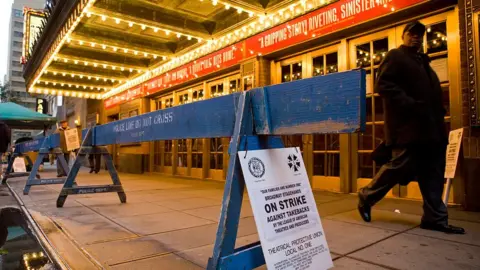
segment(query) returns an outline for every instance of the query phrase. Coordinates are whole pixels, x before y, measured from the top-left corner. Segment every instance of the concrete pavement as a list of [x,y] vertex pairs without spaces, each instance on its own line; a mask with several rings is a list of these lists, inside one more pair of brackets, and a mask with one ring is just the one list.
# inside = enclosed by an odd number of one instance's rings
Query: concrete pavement
[[[63,260],[74,269],[204,269],[211,254],[218,222],[223,191],[223,183],[219,182],[160,176],[120,174],[120,178],[126,190],[128,204],[121,204],[116,193],[69,196],[63,208],[56,208],[55,204],[61,185],[33,186],[29,195],[23,196],[22,192],[26,179],[11,179],[9,183]],[[357,197],[353,195],[315,192],[316,200],[336,269],[480,269],[480,213],[467,212],[454,208],[449,209],[451,224],[466,227],[467,235],[450,235],[418,229],[422,211],[421,202],[393,199],[386,199],[374,208],[372,223],[364,223],[356,212]],[[237,242],[238,246],[259,241],[249,201],[246,196],[243,204]],[[79,185],[111,183],[106,172],[102,171],[99,175],[90,175],[86,170],[82,170],[77,181]],[[43,172],[42,177],[52,177],[55,172]]]

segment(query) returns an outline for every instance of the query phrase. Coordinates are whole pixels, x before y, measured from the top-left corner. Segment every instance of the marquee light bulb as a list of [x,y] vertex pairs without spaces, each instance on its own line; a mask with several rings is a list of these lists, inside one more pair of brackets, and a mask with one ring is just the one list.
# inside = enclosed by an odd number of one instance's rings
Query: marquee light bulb
[[133,22],[129,22],[128,26],[129,24],[129,27],[133,27]]
[[244,11],[240,8],[237,8],[237,13],[240,14]]
[[230,5],[228,4],[226,4],[225,7],[226,10],[229,10],[230,9]]
[[218,3],[218,1],[216,0],[212,0],[212,5],[216,6]]
[[121,20],[118,18],[115,19],[116,24],[119,24]]
[[106,16],[104,15],[101,16],[102,21],[106,21]]

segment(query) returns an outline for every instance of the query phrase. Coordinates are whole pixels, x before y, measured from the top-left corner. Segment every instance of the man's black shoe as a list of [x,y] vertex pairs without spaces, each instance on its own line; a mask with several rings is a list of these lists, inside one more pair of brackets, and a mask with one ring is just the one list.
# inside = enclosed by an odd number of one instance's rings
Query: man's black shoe
[[365,222],[370,222],[371,220],[371,206],[367,204],[360,193],[358,194],[359,198],[358,209],[360,215]]
[[94,172],[94,168],[91,168],[90,173],[89,171],[90,174]]
[[425,222],[422,222],[420,226],[420,228],[427,230],[430,230],[442,232],[449,234],[465,234],[465,230],[463,228],[450,225],[436,224],[429,223]]

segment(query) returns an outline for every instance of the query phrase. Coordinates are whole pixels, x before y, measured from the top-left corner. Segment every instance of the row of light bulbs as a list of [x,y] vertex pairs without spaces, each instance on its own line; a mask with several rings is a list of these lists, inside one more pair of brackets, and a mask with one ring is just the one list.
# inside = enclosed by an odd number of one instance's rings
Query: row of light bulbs
[[[59,39],[58,44],[53,51],[45,64],[42,69],[35,78],[32,83],[29,89],[29,92],[33,92],[33,86],[35,86],[37,82],[40,78],[43,73],[46,69],[54,60],[59,58],[56,57],[62,47],[81,21],[83,14],[87,11],[93,6],[96,1],[97,0],[88,0],[88,2],[84,5],[82,11],[81,9],[80,15],[75,18],[75,20],[70,27],[67,32],[63,35],[58,37]],[[88,62],[83,63],[88,66]],[[54,44],[57,43],[57,39],[54,43]]]
[[80,88],[92,90],[97,90],[101,91],[102,90],[106,91],[112,89],[108,87],[95,87],[90,85],[76,84],[60,82],[56,82],[43,80],[39,80],[38,82],[37,80],[37,85],[44,84],[48,86],[49,85],[57,86],[57,85],[62,87],[67,86],[71,88],[74,87],[78,89]]
[[87,93],[74,91],[64,90],[42,88],[34,87],[36,88],[31,88],[29,89],[29,93],[34,93],[48,95],[56,95],[68,97],[89,98],[96,99],[100,99],[104,98],[104,94],[94,93]]
[[[159,55],[143,51],[126,48],[124,47],[114,46],[103,44],[98,44],[94,42],[87,41],[79,39],[67,38],[67,43],[75,42],[79,45],[81,46],[85,46],[95,48],[98,46],[105,50],[110,49],[114,52],[119,52],[127,54],[129,53],[138,56],[138,55],[142,55],[145,57],[150,57],[150,56],[154,59],[158,59]],[[166,60],[166,56],[162,56],[162,60]]]
[[[218,39],[210,40],[205,44],[179,57],[175,57],[166,63],[154,69],[148,74],[143,74],[114,89],[105,95],[109,97],[124,91],[136,85],[140,84],[154,76],[157,76],[191,61],[230,45],[242,39],[279,24],[294,17],[310,10],[317,7],[312,3],[313,1],[302,0],[291,5],[287,8],[281,9],[276,13],[267,15],[259,15],[258,18],[249,24],[224,35]],[[332,1],[330,0],[321,0],[319,7],[328,4]]]
[[92,66],[96,68],[97,67],[102,67],[105,69],[109,69],[116,70],[133,72],[136,71],[141,72],[142,70],[143,69],[133,68],[129,68],[127,67],[114,65],[101,63],[89,61],[87,61],[72,59],[64,57],[55,57],[54,60],[58,62],[68,63],[72,63],[76,65]]
[[[232,9],[236,9],[238,14],[242,14],[244,11],[248,13],[250,18],[254,16],[254,12],[250,11],[246,11],[242,8],[237,6],[234,6],[229,3],[222,3],[224,2],[220,3],[224,5],[226,10]],[[211,2],[213,6],[217,6],[220,1],[216,0],[212,0]],[[205,0],[200,0],[200,2],[203,2]]]
[[195,37],[191,35],[175,31],[170,30],[147,24],[134,22],[126,20],[124,20],[103,14],[96,13],[92,12],[87,12],[85,16],[90,17],[93,15],[100,17],[102,21],[106,21],[108,19],[113,20],[118,24],[123,23],[121,22],[127,23],[129,27],[132,27],[136,25],[140,27],[141,27],[142,30],[151,29],[156,33],[160,32],[158,31],[163,31],[167,36],[171,34],[171,33],[176,34],[177,38],[181,38],[183,36],[190,40],[193,38],[197,39],[198,42],[201,42],[203,39],[199,37]]
[[123,80],[112,78],[111,77],[99,76],[95,75],[95,76],[68,72],[60,71],[53,71],[47,70],[42,73],[46,75],[50,74],[66,77],[66,76],[70,76],[72,78],[77,78],[77,77],[81,79],[86,78],[89,80],[94,80],[98,81],[103,80],[104,82],[108,82],[109,81],[113,83],[117,82],[121,83],[125,82]]

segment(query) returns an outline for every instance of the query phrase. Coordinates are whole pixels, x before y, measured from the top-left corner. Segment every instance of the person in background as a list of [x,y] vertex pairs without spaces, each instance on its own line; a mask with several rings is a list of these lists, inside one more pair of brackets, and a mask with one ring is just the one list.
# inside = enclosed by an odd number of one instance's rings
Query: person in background
[[[65,159],[68,167],[70,156],[70,151],[67,150],[65,135],[65,130],[69,130],[68,122],[66,120],[62,120],[61,122],[60,120],[60,125],[57,130],[58,131],[55,132],[60,134],[60,147],[62,150]],[[62,168],[59,164],[59,162],[57,159],[57,177],[60,177],[67,176],[67,174]]]
[[[94,172],[95,172],[96,175],[100,171],[101,163],[101,155],[99,154],[89,154],[88,158],[90,167],[90,174]],[[91,128],[98,125],[99,124],[92,124]]]
[[363,221],[371,222],[371,208],[379,201],[397,184],[406,185],[413,180],[417,180],[424,202],[423,207],[424,213],[420,225],[422,229],[432,230],[455,234],[461,234],[465,233],[463,228],[448,225],[448,217],[447,208],[442,200],[446,154],[448,139],[444,119],[446,112],[442,100],[442,89],[438,78],[435,72],[430,66],[430,60],[426,54],[421,53],[426,26],[417,21],[407,24],[403,32],[403,45],[399,48],[389,51],[380,66],[375,89],[382,96],[385,118],[385,146],[390,149],[391,157],[381,168],[378,173],[370,183],[359,191],[359,200],[358,209]]
[[11,131],[7,124],[2,121],[0,121],[0,163],[1,161],[4,153],[5,153],[9,150],[9,146],[11,142]]

